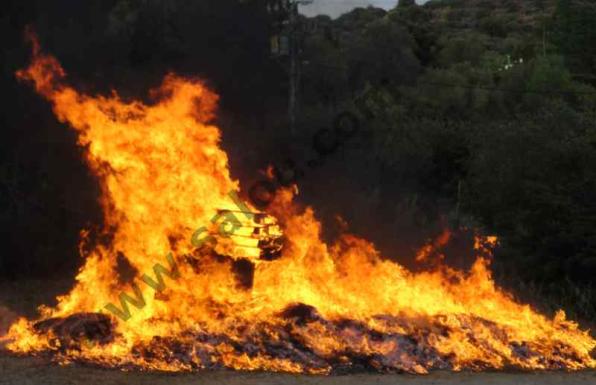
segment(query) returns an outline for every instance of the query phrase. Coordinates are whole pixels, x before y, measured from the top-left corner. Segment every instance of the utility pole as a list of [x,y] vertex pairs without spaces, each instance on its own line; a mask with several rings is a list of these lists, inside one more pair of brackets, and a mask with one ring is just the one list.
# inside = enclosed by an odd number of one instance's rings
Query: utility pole
[[300,81],[300,49],[299,45],[300,41],[299,16],[299,5],[307,5],[312,3],[312,0],[288,0],[289,14],[289,37],[288,35],[290,68],[289,71],[289,104],[288,109],[290,125],[290,131],[292,136],[296,134],[296,122],[298,103],[298,96]]

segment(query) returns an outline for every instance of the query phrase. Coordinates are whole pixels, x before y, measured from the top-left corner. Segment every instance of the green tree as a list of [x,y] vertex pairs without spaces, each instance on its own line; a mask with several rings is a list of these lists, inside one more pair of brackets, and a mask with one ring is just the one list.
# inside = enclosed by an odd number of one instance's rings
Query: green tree
[[415,47],[415,42],[406,30],[397,23],[385,17],[369,23],[361,33],[355,35],[347,47],[347,60],[349,67],[349,81],[353,90],[361,89],[367,82],[400,84],[411,81],[419,71],[419,62],[414,53]]
[[583,76],[592,75],[596,72],[596,34],[596,3],[589,0],[558,0],[554,17],[554,40],[560,51],[565,56],[566,60],[573,72]]

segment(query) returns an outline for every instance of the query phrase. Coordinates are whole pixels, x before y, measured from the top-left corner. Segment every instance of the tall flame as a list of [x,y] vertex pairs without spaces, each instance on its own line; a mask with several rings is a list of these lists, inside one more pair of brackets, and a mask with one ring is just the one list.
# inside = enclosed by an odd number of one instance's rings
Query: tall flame
[[[366,357],[371,367],[422,373],[433,368],[502,368],[508,365],[534,369],[576,369],[596,367],[593,355],[596,341],[560,312],[552,320],[517,302],[493,282],[486,258],[481,255],[468,273],[442,267],[432,272],[414,273],[382,257],[371,243],[347,234],[330,246],[321,240],[321,227],[312,208],[301,210],[292,203],[293,190],[280,192],[269,211],[282,223],[287,241],[280,259],[255,264],[251,288],[238,286],[232,262],[214,257],[207,249],[194,247],[190,240],[195,229],[210,224],[219,211],[238,209],[228,193],[239,191],[239,183],[230,177],[227,155],[219,148],[220,130],[211,124],[218,98],[200,82],[169,74],[160,87],[152,92],[155,104],[122,100],[115,91],[110,97],[85,95],[64,83],[65,72],[54,57],[43,54],[34,36],[30,36],[33,43],[33,64],[18,73],[18,78],[32,82],[38,93],[51,102],[57,118],[75,129],[86,156],[86,160],[101,184],[106,239],[84,252],[85,262],[76,279],[76,286],[53,308],[42,307],[40,321],[18,320],[7,335],[10,350],[17,353],[53,352],[63,362],[82,360],[113,366],[171,370],[185,370],[220,366],[238,369],[328,373],[338,366],[357,367],[355,357]],[[39,332],[36,322],[88,313],[107,313],[115,326],[112,339],[104,343],[61,346],[56,331]],[[142,303],[129,307],[129,318],[119,318],[106,311],[106,304],[119,304],[123,292]],[[179,276],[159,276],[155,263],[166,263],[169,252],[174,256]],[[495,239],[478,240],[478,253],[484,256]],[[152,275],[160,288],[154,290],[142,281]],[[133,272],[128,280],[123,278],[122,261]],[[420,252],[421,259],[430,252],[428,247]],[[184,263],[189,256],[199,263]]]

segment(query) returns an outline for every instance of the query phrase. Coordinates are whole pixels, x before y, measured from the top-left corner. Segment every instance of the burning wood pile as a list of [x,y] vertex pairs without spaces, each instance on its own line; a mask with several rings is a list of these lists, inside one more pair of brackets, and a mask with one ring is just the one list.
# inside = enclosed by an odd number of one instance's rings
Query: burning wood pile
[[[444,316],[431,319],[424,317],[415,318],[394,316],[375,316],[376,328],[354,320],[326,320],[311,306],[296,303],[279,314],[275,322],[248,325],[239,320],[234,328],[223,334],[210,334],[208,326],[203,325],[173,337],[156,336],[147,342],[132,347],[130,360],[123,360],[115,366],[125,369],[166,366],[189,370],[226,368],[230,362],[247,360],[284,363],[284,370],[313,373],[338,374],[368,371],[387,373],[403,372],[422,373],[435,369],[453,370],[462,368],[455,354],[442,352],[436,348],[436,341],[458,334],[485,355],[467,363],[465,368],[478,370],[493,368],[495,359],[506,365],[532,368],[561,369],[583,365],[583,358],[570,346],[560,345],[551,356],[542,355],[540,344],[509,341],[505,328],[476,316],[460,315],[451,320]],[[53,335],[52,349],[46,351],[49,357],[94,364],[93,359],[77,354],[94,345],[107,346],[118,338],[109,317],[97,314],[78,314],[61,319],[44,320],[33,326],[38,333]],[[509,357],[494,347],[495,344],[508,347]],[[479,335],[478,331],[486,332],[490,339]]]
[[109,367],[176,371],[221,368],[330,374],[357,371],[424,373],[434,369],[566,369],[596,368],[596,341],[561,312],[551,319],[520,303],[495,285],[490,273],[488,256],[497,239],[478,237],[476,248],[478,259],[467,273],[439,265],[431,271],[415,273],[381,256],[371,243],[346,233],[331,245],[321,241],[321,226],[312,208],[301,209],[292,201],[296,189],[280,191],[265,214],[239,199],[240,185],[230,177],[227,156],[219,147],[220,130],[212,124],[218,98],[200,82],[169,74],[160,88],[153,91],[154,104],[123,100],[115,93],[109,97],[84,95],[64,82],[65,73],[56,59],[43,53],[33,35],[33,61],[29,68],[18,72],[18,77],[33,84],[38,93],[50,102],[58,119],[74,128],[86,155],[86,162],[101,184],[106,234],[82,233],[81,250],[85,261],[76,278],[76,286],[52,308],[41,306],[38,320],[18,319],[0,340],[14,354],[46,355],[60,363],[83,362]]

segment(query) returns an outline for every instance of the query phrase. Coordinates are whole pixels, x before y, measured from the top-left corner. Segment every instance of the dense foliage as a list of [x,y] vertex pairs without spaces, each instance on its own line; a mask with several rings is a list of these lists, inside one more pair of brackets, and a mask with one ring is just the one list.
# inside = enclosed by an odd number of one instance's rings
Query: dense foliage
[[[443,203],[433,220],[446,214],[454,227],[480,227],[501,236],[502,244],[496,266],[502,280],[514,285],[534,288],[540,295],[554,298],[555,306],[572,306],[583,314],[595,314],[592,288],[596,271],[596,90],[594,40],[596,29],[596,5],[589,1],[490,1],[444,0],[420,6],[404,1],[389,13],[372,8],[356,10],[335,20],[319,19],[324,31],[333,30],[337,40],[331,45],[322,33],[308,38],[306,55],[315,69],[324,61],[334,66],[333,77],[319,71],[306,72],[305,104],[307,113],[320,114],[322,104],[329,115],[345,108],[359,113],[372,144],[372,157],[377,167],[385,167],[386,188],[397,198],[381,202],[386,211],[404,203],[397,196],[416,196]],[[367,120],[353,104],[354,94],[364,93],[375,119]],[[428,216],[428,206],[417,208]]]

